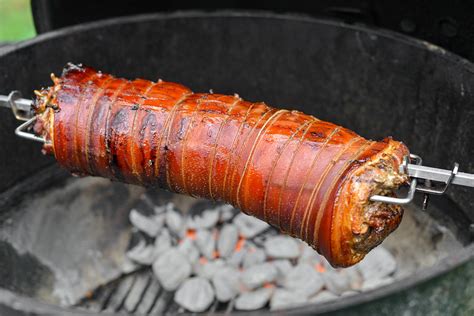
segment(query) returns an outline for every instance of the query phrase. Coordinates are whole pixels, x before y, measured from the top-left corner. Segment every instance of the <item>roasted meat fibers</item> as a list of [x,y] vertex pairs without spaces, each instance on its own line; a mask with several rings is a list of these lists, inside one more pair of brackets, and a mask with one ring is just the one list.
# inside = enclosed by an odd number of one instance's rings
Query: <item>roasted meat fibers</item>
[[262,102],[254,103],[242,100],[238,95],[230,96],[210,93],[193,93],[188,87],[175,83],[162,81],[154,82],[142,79],[130,81],[99,72],[87,67],[68,65],[59,79],[53,76],[54,86],[38,92],[34,105],[37,115],[35,132],[46,138],[45,152],[54,154],[59,164],[74,174],[100,176],[123,182],[158,187],[193,196],[225,201],[289,234],[305,241],[326,257],[333,266],[349,266],[358,262],[398,226],[404,211],[398,206],[368,201],[372,194],[391,195],[396,188],[407,181],[406,176],[398,172],[402,158],[409,153],[405,145],[389,138],[377,142],[366,139],[347,129],[297,111],[272,108]]

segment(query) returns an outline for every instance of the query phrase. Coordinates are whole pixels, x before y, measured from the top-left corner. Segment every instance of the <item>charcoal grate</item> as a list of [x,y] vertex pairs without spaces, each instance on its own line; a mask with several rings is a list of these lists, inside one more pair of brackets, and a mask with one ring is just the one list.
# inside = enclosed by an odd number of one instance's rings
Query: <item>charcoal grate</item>
[[[150,268],[146,268],[123,276],[116,280],[98,288],[92,293],[79,302],[76,307],[94,312],[115,313],[145,315],[180,314],[187,312],[184,309],[174,302],[174,292],[167,291],[162,288]],[[233,302],[225,303],[220,303],[216,300],[209,308],[207,312],[214,313],[212,312],[230,313],[233,309]]]

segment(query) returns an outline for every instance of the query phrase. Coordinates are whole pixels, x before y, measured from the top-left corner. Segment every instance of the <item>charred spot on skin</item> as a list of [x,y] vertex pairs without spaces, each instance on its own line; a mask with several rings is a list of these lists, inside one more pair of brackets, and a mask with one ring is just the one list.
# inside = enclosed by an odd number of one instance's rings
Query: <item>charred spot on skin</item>
[[311,136],[321,138],[327,137],[326,136],[324,133],[315,131],[311,131],[313,132],[310,132]]
[[131,110],[135,111],[138,110],[139,106],[138,104],[134,104],[133,106],[132,104]]
[[113,153],[111,158],[112,158],[110,163],[111,169],[116,179],[120,181],[123,181],[124,178],[122,174],[121,169],[119,165],[118,156],[116,153]]

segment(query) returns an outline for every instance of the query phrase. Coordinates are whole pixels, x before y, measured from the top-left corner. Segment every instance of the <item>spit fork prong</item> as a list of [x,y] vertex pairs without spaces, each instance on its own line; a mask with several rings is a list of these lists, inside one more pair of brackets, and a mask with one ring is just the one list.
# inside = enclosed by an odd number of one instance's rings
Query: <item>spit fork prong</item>
[[429,194],[441,195],[445,193],[448,189],[455,177],[458,173],[459,167],[459,165],[456,161],[450,175],[444,186],[442,188],[438,189],[432,187],[432,183],[430,179],[426,179],[425,182],[424,186],[419,186],[416,190],[424,193],[424,196],[422,209],[425,210],[427,209],[429,200]]
[[12,91],[8,96],[0,95],[0,106],[3,107],[10,108],[12,111],[16,119],[20,120],[25,122],[18,126],[15,130],[15,134],[19,137],[43,143],[47,143],[45,139],[27,131],[33,124],[36,119],[33,112],[31,107],[32,101],[27,99],[21,98],[21,95],[19,91]]
[[[404,157],[404,161],[400,167],[400,172],[408,174],[412,178],[410,184],[409,190],[406,197],[390,197],[379,195],[375,195],[369,198],[371,201],[402,205],[408,204],[413,200],[415,191],[424,193],[423,209],[426,209],[428,204],[428,194],[440,195],[445,194],[449,187],[453,184],[471,187],[474,187],[474,174],[459,172],[459,164],[455,163],[452,170],[447,170],[423,166],[421,157],[410,153],[410,156]],[[443,182],[444,186],[438,189],[432,186],[432,181]],[[424,180],[424,185],[419,185],[417,179]]]
[[36,120],[36,117],[32,117],[27,121],[18,126],[15,130],[15,134],[20,137],[23,138],[43,143],[47,143],[45,139],[36,135],[32,133],[27,132],[28,128],[30,128]]
[[[370,197],[370,201],[375,202],[380,202],[399,205],[405,205],[410,203],[414,198],[417,186],[417,178],[412,178],[410,182],[408,193],[405,197],[394,197],[379,195],[374,195]],[[406,156],[404,157],[402,165],[400,165],[400,173],[408,173],[408,169],[410,158],[414,160],[415,164],[421,165],[422,161],[421,157],[416,155],[410,155],[410,157]]]

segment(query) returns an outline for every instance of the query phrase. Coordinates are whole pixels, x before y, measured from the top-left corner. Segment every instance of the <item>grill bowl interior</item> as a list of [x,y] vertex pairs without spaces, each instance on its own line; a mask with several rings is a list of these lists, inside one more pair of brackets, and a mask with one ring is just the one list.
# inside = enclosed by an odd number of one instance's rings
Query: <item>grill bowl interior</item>
[[[434,46],[389,33],[306,18],[262,14],[220,13],[216,14],[181,13],[169,15],[154,15],[112,20],[63,30],[44,35],[5,52],[0,57],[0,65],[7,70],[0,78],[1,93],[20,88],[25,96],[30,96],[33,89],[48,85],[48,75],[51,71],[58,73],[67,62],[80,62],[117,75],[131,78],[140,77],[182,82],[196,91],[206,91],[211,87],[215,92],[230,94],[237,92],[245,99],[256,101],[262,100],[274,106],[298,109],[352,129],[366,137],[377,139],[390,135],[405,142],[413,152],[422,155],[426,164],[447,168],[456,159],[461,165],[462,171],[473,172],[474,113],[470,110],[472,102],[473,68],[471,64]],[[2,280],[0,298],[3,303],[1,308],[49,313],[64,313],[49,291],[60,281],[65,288],[78,278],[105,279],[116,277],[118,272],[114,267],[128,244],[130,228],[126,219],[131,202],[144,189],[116,184],[104,185],[103,191],[90,189],[93,180],[80,180],[75,188],[86,197],[78,202],[84,213],[66,213],[71,210],[49,207],[67,204],[77,196],[73,190],[66,192],[63,198],[49,205],[37,195],[63,186],[66,175],[55,167],[51,159],[40,155],[38,146],[13,137],[12,131],[17,124],[6,110],[2,110],[0,133],[4,150],[0,155],[2,184],[0,223],[2,260],[1,264],[8,272]],[[411,288],[455,267],[464,266],[470,272],[460,279],[472,290],[472,262],[473,248],[469,225],[473,217],[474,196],[467,190],[453,188],[447,198],[433,200],[435,207],[429,216],[447,226],[463,246],[454,250],[449,259],[437,261],[409,280],[401,280],[379,291],[355,296],[317,307],[320,312],[342,308],[397,294],[403,309],[401,290]],[[450,299],[461,302],[469,294],[453,289]],[[37,212],[22,204],[35,192]],[[34,222],[39,232],[18,224],[27,213],[26,223]],[[88,216],[89,212],[96,212],[85,225],[74,225]],[[439,295],[438,300],[450,312],[446,297]],[[428,310],[436,306],[419,301],[419,305]],[[315,307],[307,306],[298,311],[315,311]],[[84,256],[95,259],[84,265]],[[62,266],[61,274],[50,267]],[[93,252],[106,249],[105,256]],[[89,271],[87,277],[79,271]]]

